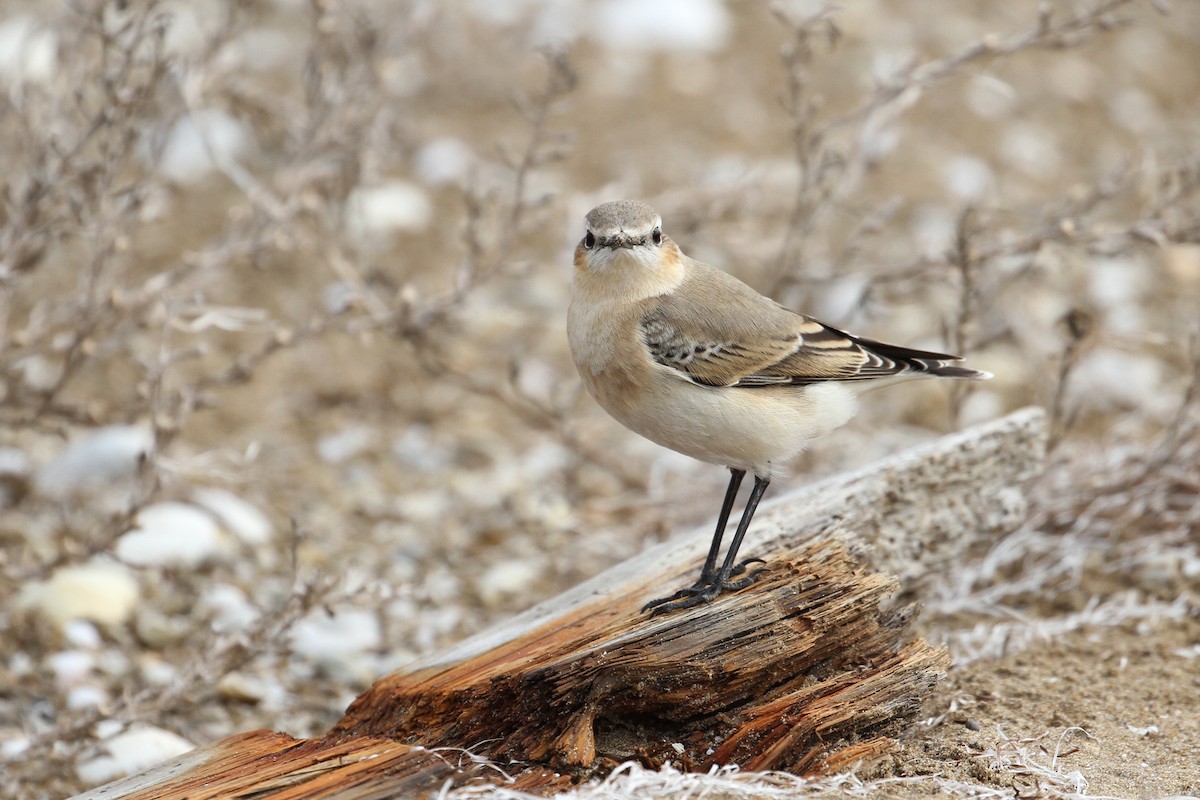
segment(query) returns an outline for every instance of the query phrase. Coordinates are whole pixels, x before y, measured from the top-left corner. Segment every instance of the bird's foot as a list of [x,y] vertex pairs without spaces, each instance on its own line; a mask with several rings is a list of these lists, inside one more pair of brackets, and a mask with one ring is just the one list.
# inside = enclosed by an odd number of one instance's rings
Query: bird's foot
[[[766,572],[766,568],[758,568],[738,580],[731,580],[717,576],[707,579],[703,578],[694,585],[680,590],[670,596],[650,601],[642,607],[643,612],[650,611],[652,617],[673,611],[693,607],[702,603],[710,602],[722,593],[740,590],[754,583],[762,573]],[[750,558],[738,564],[730,572],[729,578],[746,572],[748,563],[766,563],[760,558]]]
[[[747,570],[747,565],[756,563],[763,564],[767,562],[761,558],[753,557],[744,560],[738,564],[731,570],[730,575],[732,577],[743,573]],[[753,571],[754,576],[766,570],[764,568]]]

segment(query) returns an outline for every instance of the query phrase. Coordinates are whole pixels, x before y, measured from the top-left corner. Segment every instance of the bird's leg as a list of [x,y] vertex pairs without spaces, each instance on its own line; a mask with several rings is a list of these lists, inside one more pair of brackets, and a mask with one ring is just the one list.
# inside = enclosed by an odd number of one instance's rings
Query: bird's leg
[[760,501],[771,479],[755,475],[755,483],[720,571],[706,584],[699,584],[680,591],[673,596],[653,601],[645,605],[642,610],[652,610],[653,615],[695,606],[702,602],[709,602],[723,591],[740,589],[753,583],[764,570],[760,569],[752,571],[749,575],[736,581],[730,581],[731,576],[745,571],[747,564],[762,560],[753,558],[737,564],[736,556]]
[[736,556],[758,505],[770,482],[770,478],[756,475],[754,485],[733,539],[730,544],[725,560],[713,583],[719,592],[723,589],[739,589],[752,583],[763,570],[755,570],[748,576],[730,584],[729,577],[745,570],[747,564],[762,560],[753,558],[735,565]]
[[745,470],[731,468],[731,476],[720,512],[708,554],[697,585],[702,586],[710,584],[715,575],[717,558],[730,514],[742,481],[745,475]]
[[716,563],[723,537],[736,497],[745,474],[744,470],[731,468],[731,475],[707,557],[697,582],[691,586],[680,590],[671,596],[651,601],[643,607],[643,611],[650,610],[667,603],[702,592],[712,583],[717,571]]

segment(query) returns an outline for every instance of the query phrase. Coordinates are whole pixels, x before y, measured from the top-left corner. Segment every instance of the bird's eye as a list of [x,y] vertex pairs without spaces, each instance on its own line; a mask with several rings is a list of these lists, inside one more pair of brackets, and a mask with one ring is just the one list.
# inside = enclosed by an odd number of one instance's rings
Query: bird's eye
[[585,249],[591,249],[595,244],[596,240],[594,234],[589,230],[586,234],[583,240],[583,245]]
[[661,244],[663,240],[663,236],[660,228],[656,227],[653,231],[651,236],[653,242],[656,246]]

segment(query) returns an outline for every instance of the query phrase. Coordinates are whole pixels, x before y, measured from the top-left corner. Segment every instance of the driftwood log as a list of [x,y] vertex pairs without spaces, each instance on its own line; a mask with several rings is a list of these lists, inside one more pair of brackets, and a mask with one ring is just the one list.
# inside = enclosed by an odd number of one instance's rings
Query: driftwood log
[[371,798],[425,796],[447,784],[490,781],[545,794],[628,759],[702,770],[717,763],[809,773],[840,769],[884,751],[912,722],[921,699],[948,665],[948,656],[908,632],[914,606],[904,604],[930,582],[944,579],[968,552],[1018,524],[1024,513],[1023,485],[1042,466],[1045,420],[1038,409],[1027,409],[781,498],[761,510],[747,540],[747,552],[768,559],[769,569],[756,584],[709,604],[652,618],[640,612],[641,605],[669,587],[686,584],[704,557],[707,529],[664,543],[507,622],[374,683],[326,736],[305,741],[263,730],[234,736],[86,794],[84,798]]

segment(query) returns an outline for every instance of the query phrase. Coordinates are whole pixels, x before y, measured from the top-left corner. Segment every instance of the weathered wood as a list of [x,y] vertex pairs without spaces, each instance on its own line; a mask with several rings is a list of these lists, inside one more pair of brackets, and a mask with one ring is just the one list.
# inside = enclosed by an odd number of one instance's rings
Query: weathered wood
[[[121,779],[78,796],[78,800],[154,800],[176,798],[191,800],[225,800],[250,797],[277,800],[316,800],[323,797],[344,800],[380,800],[413,796],[421,798],[450,779],[461,785],[488,775],[493,769],[459,751],[439,751],[377,738],[352,736],[299,740],[281,733],[259,730],[238,734],[167,761],[140,774]],[[511,788],[533,792],[546,792],[565,787],[569,780],[546,769],[531,768],[509,784]]]
[[[584,776],[625,758],[702,769],[718,762],[805,772],[844,768],[858,759],[880,753],[911,721],[922,696],[948,664],[946,654],[909,636],[910,608],[882,602],[899,588],[918,593],[926,580],[939,580],[970,546],[1018,523],[1023,512],[1021,485],[1040,467],[1046,432],[1041,412],[1026,410],[780,499],[760,512],[747,540],[747,553],[769,558],[769,570],[754,586],[702,606],[652,618],[640,613],[641,604],[692,577],[705,553],[707,530],[666,543],[497,628],[380,680],[357,700],[328,736],[303,742],[262,731],[229,738],[141,776],[84,795],[89,798],[176,797],[367,798],[427,794],[443,784],[500,778],[459,749],[503,761],[525,791],[552,791],[571,776]],[[870,572],[866,565],[895,572],[901,579]]]
[[898,587],[893,578],[862,572],[842,545],[826,540],[807,546],[787,560],[778,560],[754,587],[716,599],[712,604],[649,619],[639,611],[644,591],[583,607],[487,653],[452,666],[385,676],[355,702],[333,732],[384,737],[436,746],[481,741],[476,751],[498,760],[534,760],[561,769],[589,769],[601,758],[620,760],[635,756],[651,762],[679,761],[704,769],[718,762],[807,771],[848,744],[898,733],[947,661],[945,654],[918,641],[902,647],[908,621],[905,612],[881,613],[880,602]]

